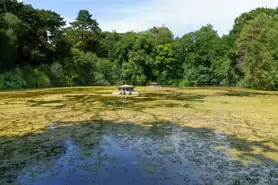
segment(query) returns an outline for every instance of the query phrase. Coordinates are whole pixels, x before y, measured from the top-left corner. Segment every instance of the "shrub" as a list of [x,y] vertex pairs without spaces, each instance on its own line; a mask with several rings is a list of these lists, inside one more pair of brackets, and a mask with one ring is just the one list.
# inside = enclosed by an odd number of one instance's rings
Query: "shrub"
[[183,80],[179,82],[178,87],[184,87],[189,86],[188,82]]
[[24,70],[24,80],[25,78],[27,88],[36,88],[36,85],[37,81],[35,76],[34,71],[31,67],[26,67]]
[[50,67],[49,73],[48,73],[52,86],[56,87],[60,87],[71,86],[70,80],[67,77],[65,73],[62,65],[58,62],[54,62]]
[[108,86],[111,84],[106,80],[105,79],[105,78],[103,74],[96,72],[94,74],[94,85],[101,86]]
[[4,85],[4,75],[0,75],[0,89],[4,89],[5,88]]
[[51,83],[48,76],[42,71],[37,70],[39,69],[33,69],[29,67],[24,70],[24,79],[25,79],[27,84],[27,88],[44,88],[51,87]]
[[26,87],[26,82],[23,77],[23,75],[20,69],[18,68],[16,68],[16,69],[10,72],[7,72],[1,75],[0,78],[0,88],[3,89],[21,89]]
[[48,77],[44,72],[40,71],[36,71],[37,83],[37,87],[40,88],[44,88],[51,87],[51,83]]

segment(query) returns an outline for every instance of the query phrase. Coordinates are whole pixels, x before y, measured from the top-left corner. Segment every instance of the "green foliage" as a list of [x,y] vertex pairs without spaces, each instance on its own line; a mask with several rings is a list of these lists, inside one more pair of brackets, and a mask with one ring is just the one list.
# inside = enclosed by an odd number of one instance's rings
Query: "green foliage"
[[99,41],[101,29],[99,28],[98,23],[96,20],[92,19],[92,15],[86,10],[80,10],[77,17],[75,21],[71,23],[71,27],[67,30],[66,34],[71,44],[72,44],[77,48],[81,50],[86,52],[88,51],[93,52],[97,52],[98,48],[100,45],[100,41]]
[[78,30],[81,30],[91,32],[99,32],[101,31],[96,20],[92,19],[92,16],[88,10],[80,10],[77,17],[75,21],[71,23],[72,27]]
[[236,53],[238,57],[238,61],[237,62],[238,67],[242,72],[244,69],[245,61],[247,53],[247,50],[250,45],[252,45],[252,43],[257,41],[259,37],[261,32],[267,25],[270,19],[269,18],[266,14],[262,13],[261,13],[254,19],[248,22],[247,23],[242,30],[239,37],[236,42]]
[[[212,25],[208,25],[203,27],[198,31],[184,35],[180,42],[183,49],[178,52],[179,58],[184,60],[183,63],[184,75],[183,75],[185,83],[189,85],[195,85],[199,84],[203,85],[205,84],[209,85],[213,84],[217,84],[222,79],[214,79],[213,67],[220,66],[216,64],[221,62],[224,54],[221,48],[221,41],[216,31],[214,31]],[[224,73],[228,71],[221,71],[224,69],[219,68],[217,73]]]
[[51,87],[51,83],[47,75],[44,73],[40,71],[36,71],[37,84],[37,88],[44,88]]
[[12,13],[8,12],[3,15],[3,20],[5,23],[7,27],[7,28],[12,29],[16,29],[20,28],[20,27],[22,23],[22,21],[15,15]]
[[100,73],[96,72],[94,74],[94,85],[101,86],[107,86],[111,84],[106,80],[104,75]]
[[20,69],[18,68],[16,68],[16,69],[10,72],[7,72],[1,75],[0,76],[0,89],[21,89],[26,87],[26,83],[23,77],[23,75]]
[[69,64],[70,71],[71,71],[70,75],[71,75],[73,81],[73,85],[83,85],[85,86],[92,85],[94,84],[93,79],[94,74],[95,64],[98,59],[96,55],[91,53],[83,53],[85,52],[78,50],[80,49],[73,48],[72,51],[73,57],[74,59],[71,64]]
[[245,12],[235,19],[235,23],[232,30],[230,32],[230,39],[232,43],[236,43],[235,42],[239,37],[240,33],[241,35],[242,30],[248,22],[256,18],[258,15],[263,13],[269,17],[273,17],[277,15],[278,11],[278,9],[262,8],[258,8],[249,12]]
[[3,30],[0,29],[0,66],[0,72],[4,72],[9,70],[16,66],[14,66],[14,65],[16,57],[16,47],[12,41],[11,42],[11,38],[8,34],[7,31]]
[[[55,53],[56,53],[54,43],[51,42],[52,39],[56,41],[58,33],[61,33],[61,26],[65,26],[65,23],[61,17],[57,13],[50,11],[42,10],[38,10],[29,5],[25,5],[16,1],[8,1],[4,14],[3,19],[4,24],[3,28],[8,36],[12,37],[9,44],[3,45],[10,50],[13,44],[15,48],[11,51],[12,55],[11,55],[13,66],[21,65],[20,66],[26,65],[37,66],[41,64],[50,62],[56,57]],[[47,31],[51,32],[51,39],[47,35]],[[6,61],[3,63],[11,63],[11,61]]]
[[159,45],[157,49],[157,52],[155,64],[155,70],[158,70],[154,72],[154,73],[161,83],[164,84],[171,79],[173,79],[175,72],[176,64],[176,60],[172,44],[166,44],[164,45]]
[[98,79],[100,79],[100,75],[105,82],[104,84],[107,85],[114,85],[116,84],[120,74],[120,67],[115,63],[113,63],[109,60],[105,59],[101,59],[99,58],[95,64],[95,69],[97,72],[95,76],[95,84],[99,84]]
[[[232,61],[228,58],[221,58],[221,59],[213,61],[212,65],[213,75],[213,79],[211,81],[212,84],[219,84],[225,86],[231,85],[230,84],[230,71],[232,74],[232,70],[231,67]],[[235,74],[231,75],[233,76],[237,75]]]
[[[228,86],[237,84],[241,86],[259,89],[277,90],[278,33],[277,18],[278,9],[259,8],[243,14],[235,19],[235,25],[228,35],[220,37],[211,25],[204,26],[199,30],[186,34],[182,37],[174,39],[174,36],[170,29],[164,26],[160,27],[155,27],[139,33],[131,32],[126,33],[108,32],[103,32],[90,12],[86,10],[80,10],[76,18],[68,28],[64,28],[65,22],[59,14],[48,10],[40,10],[16,1],[8,1],[1,10],[0,21],[0,74],[0,88],[35,88],[73,86],[106,85],[113,85],[125,83],[136,85],[144,85],[148,82],[156,81],[162,84],[171,84],[178,87],[204,85],[223,85]],[[22,70],[23,74],[18,71]]]
[[27,67],[24,71],[24,78],[26,82],[26,87],[29,88],[44,88],[51,87],[51,83],[48,76],[42,71],[38,70],[39,69],[34,69],[30,67]]
[[22,23],[14,14],[10,13],[6,13],[1,16],[0,15],[0,20],[3,24],[2,28],[0,28],[0,52],[0,72],[11,70],[15,65],[17,57],[17,47],[16,42],[17,44],[17,38],[16,31],[18,31]]
[[155,38],[155,41],[156,45],[162,45],[169,44],[173,42],[173,38],[174,36],[172,32],[166,27],[162,26],[164,27],[154,27],[151,29],[147,31],[152,34]]
[[242,80],[240,84],[245,87],[256,88],[256,89],[277,90],[278,88],[278,53],[277,55],[278,47],[278,24],[276,20],[272,19],[269,24],[262,29],[258,37],[257,41],[250,44],[248,46],[246,53],[245,67],[244,70],[245,76],[243,80]]
[[130,62],[132,61],[128,62],[124,62],[122,65],[121,78],[125,83],[129,83],[133,85],[143,85],[146,81],[146,76],[144,75],[142,67],[134,62]]
[[172,83],[173,86],[176,87],[185,87],[189,86],[188,82],[185,80],[173,80]]
[[121,79],[127,83],[131,83],[135,85],[144,85],[147,80],[151,80],[153,78],[152,73],[153,68],[155,64],[154,60],[155,46],[155,42],[154,38],[151,34],[147,33],[141,33],[137,34],[133,33],[128,33],[115,45],[115,49],[113,58],[116,64],[121,65]]
[[49,79],[52,86],[53,87],[60,87],[71,86],[72,83],[71,82],[69,78],[65,72],[64,67],[61,63],[58,63],[61,61],[57,61],[50,65],[41,65],[38,70],[44,73],[48,78]]

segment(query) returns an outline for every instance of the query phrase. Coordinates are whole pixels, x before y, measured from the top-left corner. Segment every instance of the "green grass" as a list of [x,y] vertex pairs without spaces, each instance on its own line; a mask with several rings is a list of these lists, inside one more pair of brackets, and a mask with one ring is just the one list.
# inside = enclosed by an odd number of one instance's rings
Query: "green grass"
[[[211,88],[207,87],[197,88],[153,88],[139,87],[135,89],[142,94],[137,97],[117,97],[112,95],[112,91],[116,91],[115,87],[78,87],[74,88],[56,88],[48,89],[5,92],[0,92],[0,138],[10,138],[19,137],[33,133],[41,133],[45,131],[45,128],[55,122],[88,122],[101,120],[122,123],[130,123],[150,127],[154,124],[168,122],[177,124],[181,127],[212,129],[214,133],[224,134],[228,135],[231,141],[232,149],[227,152],[236,160],[241,159],[252,160],[256,160],[262,157],[278,161],[278,93],[274,92],[232,88]],[[220,147],[219,150],[225,150]]]

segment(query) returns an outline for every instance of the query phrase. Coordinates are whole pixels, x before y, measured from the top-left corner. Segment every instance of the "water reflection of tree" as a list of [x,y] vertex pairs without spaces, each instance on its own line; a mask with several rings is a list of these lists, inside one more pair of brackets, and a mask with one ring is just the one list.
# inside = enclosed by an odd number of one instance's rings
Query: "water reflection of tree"
[[[26,167],[37,167],[37,171],[32,173],[38,178],[42,173],[56,169],[57,175],[59,175],[59,164],[67,164],[70,168],[65,172],[74,176],[82,174],[95,182],[99,174],[114,165],[128,165],[123,156],[117,156],[109,155],[109,151],[118,150],[113,146],[114,142],[126,152],[131,151],[136,153],[135,162],[141,173],[148,179],[159,178],[154,180],[167,180],[169,182],[175,178],[181,178],[189,180],[199,177],[201,173],[208,175],[202,177],[205,182],[211,182],[212,177],[220,178],[221,182],[233,182],[234,177],[224,174],[232,171],[234,175],[241,175],[242,167],[240,163],[232,162],[222,153],[213,148],[217,146],[222,146],[229,141],[221,141],[216,139],[212,130],[206,129],[182,129],[173,124],[165,123],[156,123],[151,127],[145,127],[129,124],[95,123],[61,123],[56,125],[55,129],[50,129],[42,134],[32,135],[10,141],[2,142],[1,147],[5,147],[3,151],[0,150],[1,166],[0,171],[2,180],[12,179],[16,178],[16,174],[21,174],[20,170],[23,169],[29,171]],[[191,178],[190,174],[196,175]],[[243,178],[248,176],[247,172]],[[235,168],[238,172],[233,171]],[[194,181],[186,181],[189,183]]]
[[1,162],[0,172],[2,180],[10,180],[16,177],[17,172],[24,168],[27,165],[31,163],[39,163],[43,160],[48,161],[48,165],[44,166],[44,170],[51,166],[50,162],[60,157],[64,154],[66,149],[63,144],[63,138],[58,136],[54,138],[52,137],[52,133],[48,131],[48,133],[33,135],[26,136],[22,138],[13,140],[7,143],[1,144],[2,149],[0,150]]
[[163,146],[165,148],[173,145],[167,136],[171,136],[173,131],[174,125],[166,124],[157,124],[156,126],[149,128],[139,126],[131,125],[117,125],[115,128],[115,125],[106,125],[103,132],[112,137],[113,137],[114,141],[118,143],[122,148],[133,151],[137,153],[137,157],[136,164],[142,169],[141,171],[147,175],[161,174],[166,169],[168,164],[172,157],[170,157],[173,150],[163,150]]

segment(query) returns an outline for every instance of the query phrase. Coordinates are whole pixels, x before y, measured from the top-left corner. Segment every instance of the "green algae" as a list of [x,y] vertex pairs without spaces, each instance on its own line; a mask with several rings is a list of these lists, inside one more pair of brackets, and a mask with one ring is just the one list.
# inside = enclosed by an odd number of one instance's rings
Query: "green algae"
[[[44,133],[46,128],[52,124],[58,122],[96,122],[112,121],[118,123],[131,123],[137,125],[141,125],[149,129],[153,129],[153,125],[160,123],[175,123],[181,127],[204,128],[212,129],[216,133],[222,133],[240,139],[238,142],[234,142],[234,146],[233,150],[228,152],[237,160],[243,158],[248,155],[255,160],[261,156],[274,160],[278,160],[278,121],[278,103],[278,94],[275,92],[257,91],[233,88],[188,88],[184,89],[176,88],[147,88],[141,87],[135,89],[141,93],[139,97],[119,96],[115,96],[111,93],[117,90],[115,87],[80,87],[76,88],[60,88],[52,89],[5,92],[0,92],[0,123],[0,137],[6,139],[20,137],[31,134]],[[257,143],[261,143],[265,146],[263,148]]]

